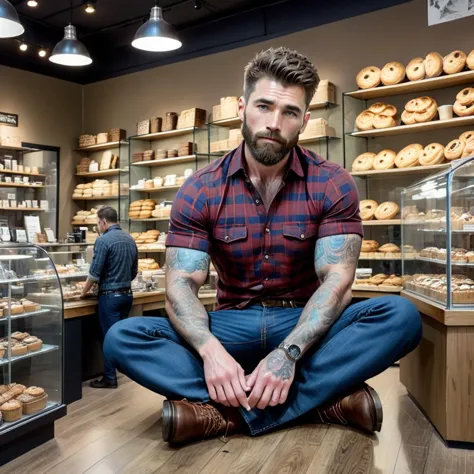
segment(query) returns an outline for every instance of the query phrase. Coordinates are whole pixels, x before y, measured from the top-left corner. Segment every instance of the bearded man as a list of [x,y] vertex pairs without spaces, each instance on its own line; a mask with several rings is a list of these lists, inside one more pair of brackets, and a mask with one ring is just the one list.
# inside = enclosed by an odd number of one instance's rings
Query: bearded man
[[[371,433],[382,428],[382,405],[376,391],[364,383],[415,348],[422,337],[419,311],[407,300],[396,296],[385,296],[351,304],[351,291],[363,236],[357,189],[348,171],[297,145],[310,117],[309,105],[320,80],[313,64],[303,55],[285,48],[263,50],[245,68],[244,95],[238,102],[244,140],[236,149],[190,176],[178,192],[171,211],[166,257],[166,309],[169,318],[137,317],[116,323],[107,334],[104,351],[119,369],[137,382],[167,398],[163,405],[163,438],[171,444],[240,432],[255,436],[295,422],[319,422],[348,424]],[[211,259],[218,273],[217,311],[207,312],[198,298],[198,290],[206,280]]]

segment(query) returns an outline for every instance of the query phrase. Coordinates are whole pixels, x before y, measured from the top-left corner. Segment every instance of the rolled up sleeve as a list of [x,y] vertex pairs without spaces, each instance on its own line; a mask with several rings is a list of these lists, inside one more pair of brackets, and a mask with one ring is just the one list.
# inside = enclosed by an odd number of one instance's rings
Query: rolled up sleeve
[[105,264],[107,255],[107,247],[106,243],[99,238],[96,242],[94,249],[94,253],[93,258],[89,272],[89,275],[92,280],[99,282],[101,278]]

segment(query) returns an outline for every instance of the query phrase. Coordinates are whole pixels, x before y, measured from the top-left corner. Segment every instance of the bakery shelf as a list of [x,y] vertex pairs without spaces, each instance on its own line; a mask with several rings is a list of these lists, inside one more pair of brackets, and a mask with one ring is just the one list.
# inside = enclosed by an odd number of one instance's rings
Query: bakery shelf
[[115,176],[119,175],[122,170],[118,169],[114,169],[112,170],[105,170],[94,172],[90,172],[76,173],[77,178],[78,177],[87,178],[98,178],[106,176]]
[[318,136],[300,139],[298,142],[299,145],[307,144],[317,142],[323,140],[328,140],[339,139],[339,137],[333,136],[329,136],[325,135],[327,136]]
[[10,318],[7,317],[4,310],[4,316],[0,318],[0,323],[9,321],[7,320],[9,319],[14,320],[18,319],[22,319],[34,316],[50,313],[50,309],[42,309],[37,311],[31,312],[23,312],[25,313],[11,315]]
[[238,116],[236,117],[228,118],[219,120],[212,122],[210,122],[210,125],[216,126],[227,127],[235,127],[243,125],[241,120]]
[[142,249],[138,249],[138,252],[141,253],[165,253],[166,251],[166,249],[151,249],[146,250]]
[[0,173],[3,174],[9,174],[25,176],[29,176],[41,178],[46,178],[46,175],[42,174],[36,174],[23,172],[8,170],[0,170]]
[[[417,257],[417,260],[423,261],[431,263],[434,263],[442,265],[446,265],[447,263],[445,260],[433,259],[425,257]],[[456,266],[474,267],[474,262],[461,262],[453,261],[451,258],[451,265]]]
[[171,137],[189,134],[194,132],[199,127],[189,127],[186,128],[168,131],[153,133],[142,135],[137,135],[130,138],[138,140],[153,141]]
[[51,255],[68,255],[80,253],[84,252],[86,250],[72,250],[68,251],[49,251],[48,253]]
[[147,189],[141,188],[140,189],[136,188],[130,188],[131,191],[134,191],[146,193],[151,193],[162,192],[168,190],[175,190],[179,189],[182,185],[173,185],[171,186],[163,186],[156,188]]
[[144,219],[136,218],[130,218],[130,221],[137,222],[157,222],[164,221],[168,221],[171,219],[168,217],[164,217],[160,218],[148,218]]
[[[391,257],[387,256],[375,258],[365,257],[361,256],[360,255],[359,260],[374,261],[400,261],[403,259],[400,257]],[[410,260],[414,260],[417,258],[415,257],[404,258],[405,261]]]
[[369,89],[346,92],[345,95],[351,97],[365,100],[391,96],[425,91],[452,87],[467,84],[471,84],[474,80],[474,71],[466,71],[466,72],[426,79],[418,81],[412,81],[390,86],[381,86]]
[[94,226],[97,225],[97,222],[93,222],[77,221],[73,221],[72,220],[71,225],[78,226],[90,225]]
[[[67,243],[39,243],[35,245],[46,248],[62,247],[79,246],[88,246],[92,244],[86,242],[76,243],[69,242]],[[53,252],[48,252],[51,253]]]
[[39,411],[28,415],[24,414],[22,416],[19,420],[13,422],[9,422],[3,421],[2,425],[0,425],[0,432],[5,431],[11,429],[16,425],[22,424],[28,421],[28,420],[36,417],[40,417],[47,412],[51,411],[51,410],[59,407],[60,405],[58,402],[48,401],[46,405],[45,409]]
[[82,197],[73,197],[72,199],[76,201],[91,201],[96,200],[100,201],[107,200],[115,200],[119,198],[121,196],[117,195],[114,195],[110,196],[102,196]]
[[17,208],[19,207],[13,208],[14,207],[4,208],[2,207],[1,209],[0,207],[0,211],[11,211],[30,212],[45,212],[45,209],[37,208]]
[[27,147],[22,147],[8,146],[0,145],[0,150],[13,151],[17,151],[30,152],[39,151],[38,149]]
[[171,158],[167,158],[156,160],[151,160],[133,163],[132,162],[132,166],[144,166],[151,167],[166,166],[172,164],[186,163],[195,161],[198,155],[197,153],[193,155],[188,155],[180,157]]
[[128,141],[122,141],[109,142],[101,144],[91,145],[89,146],[76,148],[75,151],[98,151],[111,149],[118,148],[123,145],[129,145]]
[[60,280],[74,279],[77,278],[86,278],[88,277],[88,273],[76,273],[74,274],[60,274],[58,275]]
[[362,177],[381,176],[388,176],[392,175],[397,176],[416,174],[428,173],[438,171],[446,168],[450,166],[450,162],[445,164],[436,165],[430,166],[420,166],[405,168],[397,168],[385,170],[374,170],[364,171],[356,172],[358,171],[350,172],[352,176]]
[[362,221],[363,226],[382,226],[397,225],[401,225],[401,219],[393,219],[391,220],[376,220]]
[[41,189],[46,187],[43,185],[24,184],[14,183],[7,183],[1,182],[0,185],[0,187],[11,188],[11,187],[20,188],[24,188]]
[[315,102],[310,104],[308,110],[312,110],[329,108],[333,108],[338,106],[338,104],[331,102],[326,101],[322,102]]
[[380,293],[400,293],[403,289],[403,287],[390,286],[386,285],[380,285],[376,286],[359,284],[353,284],[352,286],[352,290],[361,291],[372,291]]
[[[19,356],[15,356],[11,357],[10,361],[12,362],[16,362],[16,361],[28,359],[32,357],[59,350],[58,349],[60,348],[56,345],[53,345],[43,344],[42,349],[38,351],[28,352],[27,354]],[[6,357],[5,359],[0,359],[0,366],[6,365],[10,362],[9,361]]]
[[348,136],[364,138],[371,137],[391,136],[405,134],[431,131],[435,130],[466,126],[474,125],[474,116],[470,116],[468,117],[458,117],[448,120],[443,120],[445,121],[438,120],[410,125],[403,125],[382,129],[376,129],[365,131],[356,131],[347,133]]

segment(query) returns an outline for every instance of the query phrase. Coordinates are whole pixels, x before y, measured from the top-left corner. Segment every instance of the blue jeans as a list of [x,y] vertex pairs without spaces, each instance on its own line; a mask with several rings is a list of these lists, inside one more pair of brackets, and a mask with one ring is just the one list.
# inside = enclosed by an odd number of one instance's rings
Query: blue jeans
[[[347,308],[322,340],[308,351],[297,364],[296,374],[286,402],[282,405],[264,409],[240,410],[253,435],[261,434],[295,419],[336,396],[351,392],[368,379],[378,374],[417,347],[421,339],[421,318],[415,306],[406,299],[396,296],[383,296],[353,304]],[[122,321],[114,326],[107,335],[104,346],[106,357],[114,362],[118,368],[138,383],[170,399],[187,399],[191,401],[206,402],[210,400],[205,380],[202,359],[175,331],[168,319],[156,317],[135,317]],[[242,366],[247,374],[293,330],[303,309],[271,308],[253,306],[243,310],[226,310],[209,313],[210,329],[228,351]]]
[[[99,296],[98,312],[99,316],[99,320],[103,335],[106,336],[112,326],[121,320],[127,317],[131,308],[134,296],[121,293],[112,293],[110,294]],[[116,373],[114,364],[110,361],[104,353],[104,377],[110,381],[116,381]]]

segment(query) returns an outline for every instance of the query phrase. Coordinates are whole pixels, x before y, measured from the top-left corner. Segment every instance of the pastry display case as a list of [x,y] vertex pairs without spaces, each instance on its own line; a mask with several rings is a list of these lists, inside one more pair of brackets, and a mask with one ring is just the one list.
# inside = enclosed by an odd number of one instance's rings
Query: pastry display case
[[470,310],[474,309],[474,201],[473,197],[474,181],[474,157],[468,157],[451,163],[449,167],[404,189],[402,193],[402,269],[405,292],[438,304],[447,309]]
[[[20,451],[24,438],[35,439],[35,431],[38,435],[38,442],[54,435],[54,430],[49,437],[44,431],[45,425],[51,424],[65,412],[63,402],[63,305],[60,282],[53,263],[44,249],[34,245],[22,244],[5,244],[0,246],[0,431],[0,464],[7,461]],[[47,300],[39,298],[47,288],[48,294]],[[48,272],[40,275],[35,272],[45,268]]]

